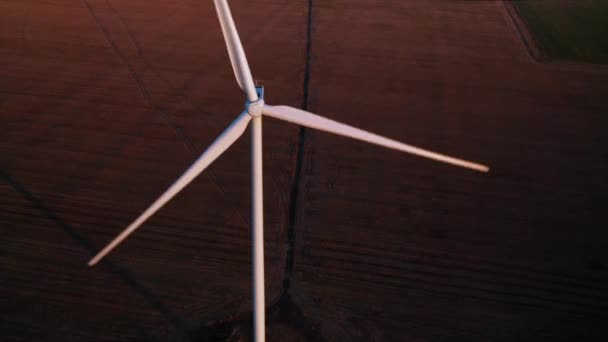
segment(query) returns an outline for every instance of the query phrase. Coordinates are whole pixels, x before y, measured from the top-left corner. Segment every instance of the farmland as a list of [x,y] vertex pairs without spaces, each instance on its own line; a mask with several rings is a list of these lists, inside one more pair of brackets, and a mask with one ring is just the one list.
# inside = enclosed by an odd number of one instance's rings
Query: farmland
[[516,1],[515,4],[542,46],[550,57],[556,59],[606,64],[608,60],[608,41],[606,37],[608,33],[608,2],[600,0],[570,1],[539,0],[535,1]]
[[[264,81],[267,103],[295,106],[402,141],[488,164],[492,172],[480,174],[264,118],[265,220],[267,327],[269,341],[326,340],[518,340],[608,340],[608,234],[604,208],[608,198],[608,101],[608,69],[588,63],[540,63],[531,56],[502,1],[349,1],[235,0],[230,3],[254,77]],[[250,163],[248,133],[97,268],[86,268],[87,260],[154,200],[242,110],[243,97],[233,78],[212,1],[88,1],[70,3],[51,0],[0,2],[0,254],[1,340],[90,341],[94,340],[149,341],[251,339]]]

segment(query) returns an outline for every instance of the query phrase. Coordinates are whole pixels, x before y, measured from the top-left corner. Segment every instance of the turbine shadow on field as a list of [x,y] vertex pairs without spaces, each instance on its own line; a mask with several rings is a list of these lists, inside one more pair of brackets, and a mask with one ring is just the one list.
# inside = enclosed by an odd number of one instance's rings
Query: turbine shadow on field
[[[175,335],[188,338],[195,330],[198,335],[208,337],[218,335],[214,332],[208,331],[204,328],[198,327],[194,328],[183,318],[168,308],[158,297],[153,294],[143,285],[125,268],[120,266],[113,262],[106,259],[101,262],[104,268],[112,274],[117,276],[128,286],[145,300],[149,305],[155,309],[166,319],[172,324],[175,329]],[[64,231],[69,237],[77,243],[91,255],[95,253],[96,247],[73,227],[62,220],[45,202],[34,195],[10,175],[2,169],[0,169],[0,177],[7,183],[17,192],[26,198],[34,208]]]

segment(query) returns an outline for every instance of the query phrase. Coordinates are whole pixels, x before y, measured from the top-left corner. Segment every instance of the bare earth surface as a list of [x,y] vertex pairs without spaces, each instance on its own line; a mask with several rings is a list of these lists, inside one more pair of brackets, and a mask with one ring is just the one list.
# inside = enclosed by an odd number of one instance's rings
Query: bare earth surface
[[[269,119],[264,121],[265,230],[269,340],[606,340],[608,336],[608,237],[604,203],[608,203],[608,100],[608,68],[568,63],[537,63],[531,58],[503,4],[492,1],[312,1],[310,50],[307,54],[309,1],[233,1],[231,5],[255,77],[264,81],[268,102],[296,106],[397,139],[491,165],[491,174],[483,175],[310,130]],[[242,110],[243,97],[233,79],[212,1],[0,1],[0,319],[2,340],[205,340],[212,334],[234,331],[246,341],[250,333],[250,162],[248,133],[211,167],[98,268],[86,268],[86,261],[158,196]]]

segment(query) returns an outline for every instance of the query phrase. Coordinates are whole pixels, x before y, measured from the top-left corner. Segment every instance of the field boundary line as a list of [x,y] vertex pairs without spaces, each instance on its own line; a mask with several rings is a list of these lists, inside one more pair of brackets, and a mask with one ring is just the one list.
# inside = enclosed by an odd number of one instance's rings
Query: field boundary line
[[502,9],[504,15],[510,25],[517,34],[520,40],[523,44],[529,56],[537,63],[546,63],[550,61],[549,57],[542,49],[539,43],[523,19],[521,14],[511,0],[496,0],[498,7]]

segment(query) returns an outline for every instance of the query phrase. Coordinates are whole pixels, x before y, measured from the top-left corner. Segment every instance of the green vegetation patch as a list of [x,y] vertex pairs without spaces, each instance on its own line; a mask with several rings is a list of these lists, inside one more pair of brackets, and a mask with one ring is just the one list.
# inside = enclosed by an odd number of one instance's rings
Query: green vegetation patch
[[522,0],[513,2],[542,47],[551,58],[596,63],[608,63],[608,0]]

